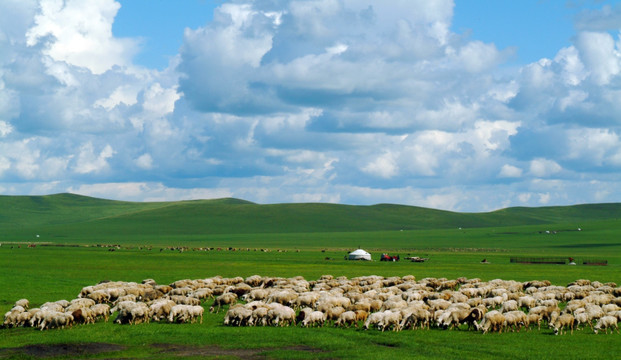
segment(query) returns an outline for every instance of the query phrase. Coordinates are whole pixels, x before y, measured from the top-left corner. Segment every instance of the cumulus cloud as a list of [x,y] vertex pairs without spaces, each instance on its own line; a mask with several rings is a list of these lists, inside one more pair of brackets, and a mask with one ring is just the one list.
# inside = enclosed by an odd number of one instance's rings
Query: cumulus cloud
[[113,156],[115,152],[110,145],[105,145],[100,151],[96,151],[92,142],[88,142],[82,146],[79,151],[74,169],[78,174],[96,173],[106,170],[109,165],[107,160]]
[[0,2],[0,191],[17,194],[70,191],[87,195],[129,200],[168,200],[233,196],[259,202],[319,201],[364,204],[390,202],[468,211],[489,210],[516,204],[530,206],[611,200],[619,193],[618,171],[621,166],[621,91],[621,46],[614,34],[620,7],[604,7],[579,13],[575,19],[577,32],[556,55],[519,66],[503,66],[515,50],[451,31],[454,1],[396,0],[223,1],[216,9],[212,21],[177,33],[183,44],[168,68],[159,71],[134,65],[131,58],[140,48],[140,40],[115,38],[111,30],[121,4],[115,1],[42,0],[20,1]]
[[34,19],[35,25],[29,29],[26,35],[28,46],[34,46],[42,42],[45,48],[44,53],[56,61],[62,61],[68,64],[85,68],[96,74],[101,74],[116,65],[125,66],[130,63],[136,47],[136,42],[129,39],[120,39],[112,37],[112,24],[115,16],[120,7],[119,3],[113,0],[41,0],[40,5],[40,13],[36,15]]

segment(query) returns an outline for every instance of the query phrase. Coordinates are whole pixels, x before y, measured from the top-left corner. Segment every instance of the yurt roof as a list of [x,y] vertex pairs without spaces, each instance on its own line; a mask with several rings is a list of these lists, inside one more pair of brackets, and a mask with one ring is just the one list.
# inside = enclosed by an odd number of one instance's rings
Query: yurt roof
[[358,249],[350,253],[350,255],[368,255],[369,253],[362,249]]

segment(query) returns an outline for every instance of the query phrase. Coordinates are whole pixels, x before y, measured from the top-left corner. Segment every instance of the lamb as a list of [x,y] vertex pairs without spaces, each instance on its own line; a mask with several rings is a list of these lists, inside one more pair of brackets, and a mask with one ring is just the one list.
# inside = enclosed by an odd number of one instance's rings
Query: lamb
[[550,326],[554,329],[554,334],[557,335],[560,333],[561,335],[563,334],[563,330],[569,327],[572,335],[575,321],[574,316],[570,314],[563,314],[556,317],[556,318]]
[[619,332],[617,318],[613,316],[606,315],[606,316],[601,317],[597,322],[593,330],[596,335],[601,329],[605,329],[605,330],[606,335],[609,328],[613,329],[612,330],[611,333],[614,333],[614,329],[616,329],[618,334]]

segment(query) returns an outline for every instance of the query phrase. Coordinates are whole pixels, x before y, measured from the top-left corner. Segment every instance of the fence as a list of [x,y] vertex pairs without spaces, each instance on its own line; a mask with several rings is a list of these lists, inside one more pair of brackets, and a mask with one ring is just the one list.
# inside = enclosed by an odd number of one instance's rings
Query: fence
[[605,266],[608,264],[606,259],[594,259],[588,258],[580,259],[576,259],[565,257],[510,257],[510,263],[529,264],[555,264],[564,265],[572,263],[573,264],[577,264],[597,266]]

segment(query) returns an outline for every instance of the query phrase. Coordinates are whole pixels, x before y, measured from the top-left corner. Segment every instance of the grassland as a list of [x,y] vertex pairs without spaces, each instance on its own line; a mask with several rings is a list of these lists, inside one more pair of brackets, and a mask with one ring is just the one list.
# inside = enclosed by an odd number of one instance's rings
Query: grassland
[[[366,207],[320,204],[259,205],[233,199],[171,203],[124,203],[64,194],[44,197],[0,197],[0,311],[6,312],[18,298],[27,297],[35,306],[47,301],[74,298],[83,286],[95,284],[103,280],[139,281],[150,277],[163,284],[186,278],[203,278],[218,275],[225,277],[259,275],[290,277],[300,275],[312,281],[324,274],[352,277],[365,275],[433,277],[529,280],[545,278],[560,286],[581,278],[621,284],[621,207],[617,204],[606,204],[528,209],[518,208],[482,214],[464,214],[391,205]],[[352,329],[252,328],[222,327],[222,313],[206,316],[204,324],[149,324],[123,326],[105,323],[41,332],[26,328],[0,330],[0,358],[40,357],[45,354],[63,357],[104,357],[155,358],[216,356],[250,358],[500,358],[616,358],[621,350],[621,335],[595,335],[586,330],[567,336],[553,337],[551,330],[485,335],[465,330],[447,331],[438,330],[385,333]],[[518,255],[608,259],[608,266],[521,265],[509,263],[509,257]],[[349,262],[342,259],[347,251],[359,247],[366,248],[377,259],[382,252],[430,257],[426,263]],[[121,249],[113,252],[94,244],[119,244]],[[227,249],[231,247],[238,251],[205,251],[191,250],[206,247]],[[188,251],[180,252],[169,247],[187,246]],[[37,242],[39,246],[30,249],[25,245]],[[491,263],[479,264],[484,257]]]

